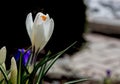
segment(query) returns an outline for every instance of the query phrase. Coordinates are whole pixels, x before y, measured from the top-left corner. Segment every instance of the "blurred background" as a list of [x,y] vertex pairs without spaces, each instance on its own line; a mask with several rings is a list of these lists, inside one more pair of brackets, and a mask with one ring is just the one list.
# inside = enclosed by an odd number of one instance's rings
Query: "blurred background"
[[[83,78],[89,77],[91,79],[88,81],[76,84],[119,84],[120,82],[120,37],[120,0],[84,0],[83,3],[86,6],[81,6],[78,9],[80,13],[79,16],[84,23],[82,24],[78,19],[78,21],[80,25],[84,25],[84,30],[81,36],[83,37],[84,41],[82,42],[82,46],[77,47],[78,51],[77,51],[73,53],[72,54],[68,52],[64,54],[64,56],[58,60],[55,64],[50,70],[47,76],[47,79],[54,79],[54,81],[51,81],[50,84],[62,84],[67,81]],[[86,15],[85,16],[84,18],[82,17],[81,16],[82,13]],[[76,37],[82,40],[78,34]],[[85,10],[83,11],[80,9],[84,8]],[[70,39],[74,38],[74,34],[73,37]],[[83,19],[85,19],[85,23],[84,21]],[[58,80],[60,81],[62,82],[58,82]],[[80,26],[76,27],[79,28],[79,27]]]
[[[59,0],[61,1],[53,0],[28,0],[24,1],[16,1],[13,3],[10,1],[7,2],[9,3],[6,8],[6,1],[4,1],[0,4],[5,4],[0,8],[1,10],[1,18],[0,41],[0,47],[5,46],[6,46],[7,50],[7,58],[6,62],[8,69],[10,64],[10,59],[14,53],[18,48],[23,48],[27,47],[31,45],[26,29],[25,24],[26,17],[29,12],[33,13],[33,19],[38,12],[42,12],[46,14],[49,13],[50,17],[54,19],[55,25],[54,32],[50,40],[44,49],[46,51],[50,50],[53,54],[64,49],[74,42],[77,41],[76,45],[75,45],[71,48],[63,55],[58,59],[54,65],[49,71],[46,77],[45,78],[45,84],[62,84],[68,81],[74,80],[77,79],[89,77],[90,79],[91,80],[85,82],[79,83],[77,84],[120,84],[120,29],[120,0],[89,0],[71,1],[67,1]],[[110,81],[110,83],[106,83],[106,81]]]

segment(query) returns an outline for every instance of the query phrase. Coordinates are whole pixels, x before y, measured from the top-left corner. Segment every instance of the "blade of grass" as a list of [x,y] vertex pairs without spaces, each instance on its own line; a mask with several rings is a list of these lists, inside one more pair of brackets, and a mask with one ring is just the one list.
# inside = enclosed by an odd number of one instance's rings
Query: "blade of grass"
[[[43,77],[43,76],[47,63],[45,63],[45,64],[41,66],[41,69],[38,75],[37,82],[37,84],[41,84]],[[47,56],[45,60],[48,60],[48,56]]]
[[64,83],[65,84],[73,84],[86,81],[89,79],[78,79],[80,80],[76,80]]
[[42,76],[44,72],[45,67],[46,63],[45,65],[41,66],[41,68],[38,75],[37,82],[36,84],[40,84],[40,83],[42,80]]

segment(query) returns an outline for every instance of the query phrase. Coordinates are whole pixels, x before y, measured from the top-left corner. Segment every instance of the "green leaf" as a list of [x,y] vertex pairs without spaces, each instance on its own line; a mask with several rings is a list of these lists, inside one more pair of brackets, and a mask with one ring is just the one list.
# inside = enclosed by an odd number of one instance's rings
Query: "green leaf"
[[5,80],[7,83],[8,84],[8,79],[7,74],[3,66],[1,64],[0,66],[0,70],[2,73],[5,79]]
[[22,84],[26,84],[27,80],[29,79],[29,75],[27,74],[23,76],[22,79]]
[[42,76],[45,76],[48,71],[56,61],[62,54],[66,52],[69,48],[73,46],[76,42],[75,42],[68,47],[62,51],[57,54],[57,56],[54,56],[56,57],[52,59],[45,69],[44,75]]
[[81,82],[84,82],[88,80],[89,79],[78,79],[80,80],[76,80],[64,83],[65,84],[73,84]]
[[[40,61],[35,67],[36,68],[41,66],[52,59],[53,59],[57,56],[59,55],[60,56],[64,53],[77,42],[75,40],[75,42],[65,49],[59,52],[52,56],[49,55],[49,53],[46,57],[42,58],[44,59]],[[45,60],[47,56],[48,57],[50,57],[46,60]]]
[[29,77],[30,73],[28,71],[27,66],[26,68],[23,64],[22,68],[23,67],[22,80],[22,84],[25,84]]
[[[42,81],[44,73],[47,63],[47,61],[45,64],[41,66],[38,76],[36,82],[37,80],[37,84],[40,84]],[[48,60],[49,57],[47,56],[45,60]],[[48,54],[49,54],[49,53],[48,52]]]
[[4,80],[4,77],[0,82],[0,84],[2,84]]

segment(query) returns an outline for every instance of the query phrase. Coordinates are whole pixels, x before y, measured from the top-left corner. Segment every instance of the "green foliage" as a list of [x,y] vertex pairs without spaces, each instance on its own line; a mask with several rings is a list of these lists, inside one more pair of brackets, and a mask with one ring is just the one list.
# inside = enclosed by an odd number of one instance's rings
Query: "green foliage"
[[[22,58],[23,54],[20,54],[19,64],[18,67],[19,67],[18,70],[17,79],[17,83],[15,84],[38,84],[42,83],[43,80],[45,76],[54,63],[55,63],[60,56],[66,52],[69,48],[73,46],[76,42],[74,42],[74,43],[70,45],[70,46],[63,50],[51,56],[51,54],[49,51],[47,55],[43,57],[40,61],[36,61],[36,63],[33,67],[33,69],[30,73],[29,71],[29,67],[33,66],[29,64],[27,66],[23,66],[22,61],[23,61]],[[0,64],[0,69],[5,79],[6,84],[11,84],[9,80],[8,75],[3,66],[1,65]],[[3,84],[1,83],[5,80],[3,79],[1,79],[0,83]],[[72,81],[75,82],[79,82],[77,81]],[[66,84],[68,84],[67,82]]]

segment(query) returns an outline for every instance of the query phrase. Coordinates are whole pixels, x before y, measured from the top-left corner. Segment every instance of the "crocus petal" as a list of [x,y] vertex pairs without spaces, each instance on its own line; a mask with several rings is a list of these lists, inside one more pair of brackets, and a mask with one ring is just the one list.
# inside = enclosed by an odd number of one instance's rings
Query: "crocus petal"
[[6,47],[5,46],[1,48],[0,51],[0,64],[4,63],[6,59]]
[[51,19],[45,23],[44,26],[45,36],[47,42],[50,38],[53,32],[54,28],[54,23],[53,19]]
[[31,54],[31,50],[28,50],[23,56],[22,61],[23,59],[23,64],[25,67]]
[[46,14],[46,22],[50,20],[49,14]]
[[53,19],[51,19],[43,24],[44,26],[44,36],[45,38],[43,42],[44,42],[38,52],[40,52],[45,46],[49,40],[53,32],[54,28],[54,23]]
[[[40,12],[38,13],[37,14],[34,21],[34,25],[41,25],[43,23],[43,19],[42,21],[41,16],[44,14]],[[34,27],[33,26],[33,28],[34,28]]]
[[14,58],[15,57],[12,57],[11,62],[11,67],[10,68],[11,74],[10,78],[11,84],[17,84],[17,67],[16,62]]
[[36,52],[42,49],[43,48],[45,43],[46,43],[45,38],[43,25],[34,25],[35,29],[33,29],[32,40],[32,45],[35,46],[35,52]]
[[27,15],[26,22],[26,26],[28,34],[31,40],[32,29],[33,23],[32,13],[30,13]]

